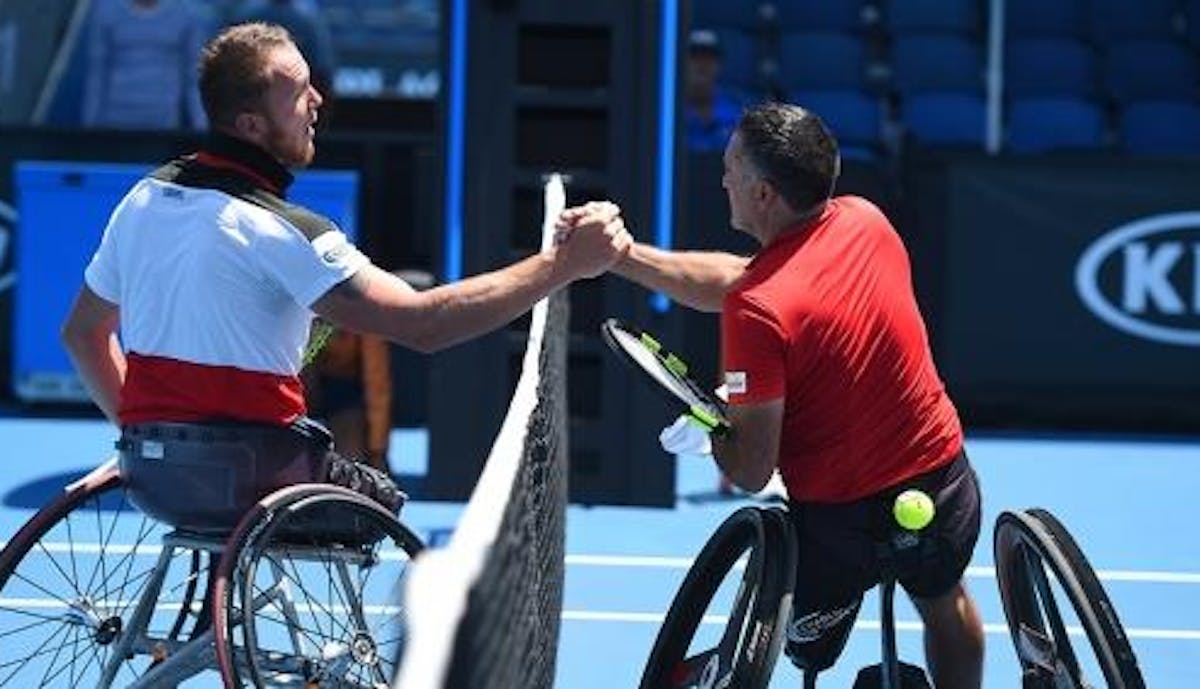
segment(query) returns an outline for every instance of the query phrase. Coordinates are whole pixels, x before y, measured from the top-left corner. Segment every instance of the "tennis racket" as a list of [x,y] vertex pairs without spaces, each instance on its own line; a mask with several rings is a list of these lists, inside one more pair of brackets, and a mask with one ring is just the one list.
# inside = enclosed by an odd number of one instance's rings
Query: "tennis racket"
[[630,324],[614,319],[608,319],[601,326],[602,337],[611,350],[635,369],[644,372],[650,381],[671,401],[681,403],[683,413],[687,413],[711,433],[718,435],[725,433],[730,427],[724,403],[689,378],[687,364],[675,354],[669,351],[651,335]]

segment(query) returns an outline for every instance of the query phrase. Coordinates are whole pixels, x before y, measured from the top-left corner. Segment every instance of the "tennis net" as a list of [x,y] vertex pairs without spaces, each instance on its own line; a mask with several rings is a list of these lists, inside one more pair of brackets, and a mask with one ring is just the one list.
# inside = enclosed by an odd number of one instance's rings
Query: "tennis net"
[[[394,686],[405,689],[548,688],[553,685],[563,593],[567,452],[566,364],[568,304],[563,290],[534,307],[520,377],[506,416],[478,482],[447,547],[422,554],[410,571],[405,593],[410,628],[402,665]],[[561,179],[555,174],[547,184],[543,247],[553,240],[553,222],[566,201]]]

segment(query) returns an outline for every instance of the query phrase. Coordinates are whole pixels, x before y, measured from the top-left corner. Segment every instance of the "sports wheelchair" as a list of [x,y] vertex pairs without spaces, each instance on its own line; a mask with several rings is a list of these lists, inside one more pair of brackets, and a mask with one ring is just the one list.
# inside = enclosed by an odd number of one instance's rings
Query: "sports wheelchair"
[[[733,512],[717,529],[696,558],[672,602],[652,648],[639,686],[643,689],[713,689],[733,687],[748,689],[767,687],[784,643],[791,616],[798,547],[796,532],[786,507],[746,507]],[[897,659],[893,608],[898,558],[908,559],[902,551],[923,549],[927,544],[918,534],[897,532],[894,538],[880,543],[881,663],[860,669],[853,689],[929,689],[930,685],[924,670]],[[792,660],[802,669],[804,689],[815,689],[818,674],[833,665],[846,641],[858,609],[856,604],[850,619],[831,622],[825,649],[811,659]],[[704,622],[713,622],[722,628],[717,637],[700,629]],[[738,579],[729,602],[727,586]],[[727,614],[720,610],[730,602]]]
[[125,430],[117,447],[121,453],[75,482],[27,521],[0,551],[0,687],[172,687],[196,676],[218,674],[226,687],[336,687],[374,689],[390,686],[403,648],[407,626],[399,589],[411,560],[424,548],[420,539],[397,519],[397,512],[356,490],[330,483],[329,434],[307,428],[296,438],[247,431],[245,426],[156,424]]
[[[796,537],[785,508],[747,506],[736,511],[721,524],[694,561],[672,603],[653,646],[640,685],[641,689],[737,687],[751,689],[767,686],[781,650],[792,609],[793,579],[796,563]],[[1146,685],[1133,649],[1112,604],[1090,564],[1064,525],[1045,509],[1002,511],[994,527],[994,552],[1001,599],[1019,663],[1022,689],[1082,689],[1104,685],[1113,689],[1144,689]],[[854,689],[929,689],[925,671],[897,659],[893,607],[896,570],[884,563],[880,586],[882,662],[862,669],[855,678]],[[814,689],[818,673],[835,660],[846,638],[834,639],[832,658],[801,668],[805,689]],[[717,635],[700,628],[708,621],[721,628]],[[921,547],[918,534],[910,539],[914,547]],[[1083,645],[1072,630],[1078,630],[1087,640]]]

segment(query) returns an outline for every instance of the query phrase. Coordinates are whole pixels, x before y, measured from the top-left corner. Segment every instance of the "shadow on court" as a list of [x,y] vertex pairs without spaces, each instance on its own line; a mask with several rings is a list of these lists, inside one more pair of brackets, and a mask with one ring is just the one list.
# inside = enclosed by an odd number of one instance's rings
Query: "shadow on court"
[[[80,470],[49,475],[27,483],[17,485],[3,495],[2,504],[7,507],[29,509],[39,509],[59,494],[65,486],[85,476],[91,469]],[[121,502],[120,493],[113,493],[100,500],[101,509],[115,509]]]

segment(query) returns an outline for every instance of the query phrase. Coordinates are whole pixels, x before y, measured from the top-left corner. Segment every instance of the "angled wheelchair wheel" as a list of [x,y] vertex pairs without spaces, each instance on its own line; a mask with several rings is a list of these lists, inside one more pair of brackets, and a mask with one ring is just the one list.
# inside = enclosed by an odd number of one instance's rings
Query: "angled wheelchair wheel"
[[115,462],[109,462],[73,484],[29,520],[0,551],[0,687],[94,687],[127,686],[155,666],[155,657],[133,643],[171,645],[194,634],[207,575],[201,552],[163,548],[162,538],[170,528],[143,515],[129,502]]
[[1145,685],[1134,653],[1113,606],[1084,555],[1065,527],[1051,513],[1038,509],[1002,513],[996,522],[994,546],[997,575],[1004,609],[1022,669],[1023,686],[1027,689],[1076,689],[1104,686],[1114,689],[1144,689]]
[[329,686],[370,689],[391,685],[407,634],[401,587],[412,559],[423,547],[419,539],[393,515],[369,499],[344,488],[323,484],[305,484],[282,489],[261,500],[241,521],[226,546],[214,583],[214,619],[218,665],[226,686]]
[[671,605],[651,651],[640,685],[641,689],[671,689],[689,687],[738,687],[750,689],[767,686],[782,646],[786,621],[791,611],[792,585],[796,563],[796,548],[787,516],[780,510],[749,507],[738,510],[723,522],[695,559]]

